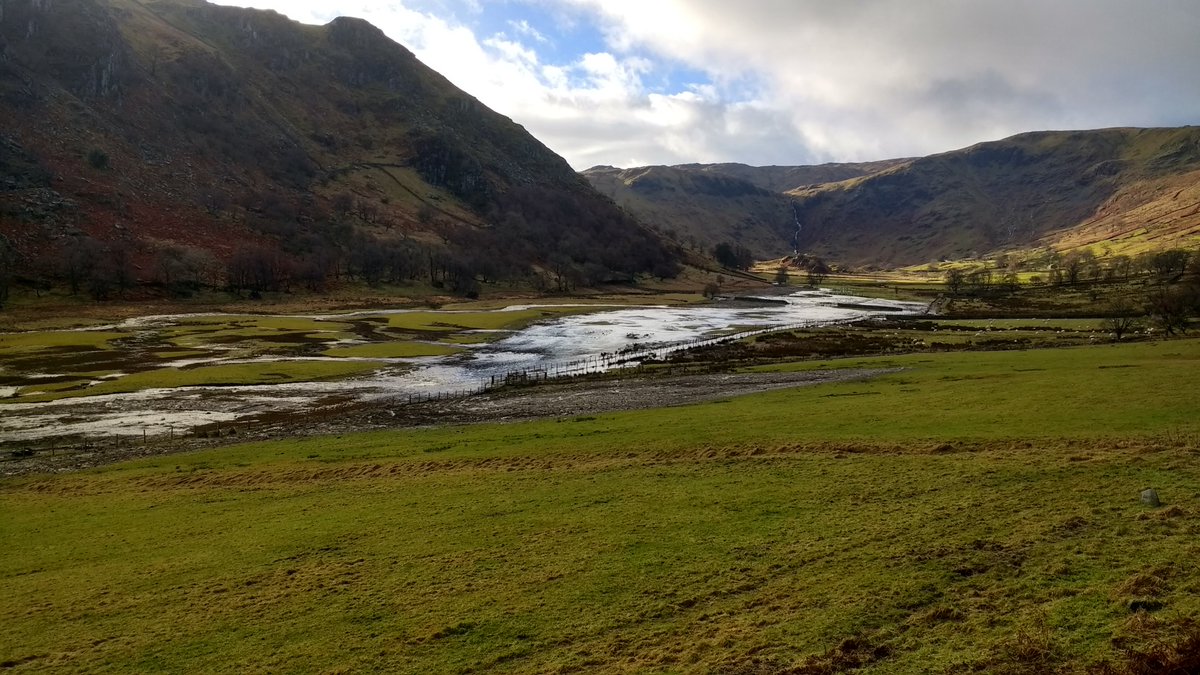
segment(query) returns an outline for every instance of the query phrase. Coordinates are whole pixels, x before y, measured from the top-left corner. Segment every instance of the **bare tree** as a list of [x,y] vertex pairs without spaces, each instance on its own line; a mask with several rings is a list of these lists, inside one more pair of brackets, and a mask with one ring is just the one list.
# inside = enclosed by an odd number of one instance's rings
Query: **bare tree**
[[966,282],[966,275],[961,269],[953,268],[946,272],[944,277],[947,289],[951,295],[956,296],[960,294]]
[[1183,287],[1160,287],[1151,294],[1146,307],[1147,312],[1156,327],[1160,328],[1170,336],[1177,332],[1186,332],[1189,319],[1189,313],[1194,301],[1187,289]]
[[824,261],[819,258],[814,257],[809,262],[806,269],[806,280],[809,286],[815,287],[821,284],[827,277],[831,270],[829,266]]
[[1103,327],[1112,333],[1115,341],[1120,341],[1124,335],[1138,328],[1139,316],[1132,303],[1123,298],[1113,301],[1108,308],[1108,315],[1102,322]]

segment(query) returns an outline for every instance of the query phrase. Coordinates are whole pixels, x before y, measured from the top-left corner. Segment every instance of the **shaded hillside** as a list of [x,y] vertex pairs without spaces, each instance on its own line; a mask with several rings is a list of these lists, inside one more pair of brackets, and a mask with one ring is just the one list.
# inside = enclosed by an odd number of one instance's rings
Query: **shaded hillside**
[[848,264],[901,265],[977,256],[996,251],[1048,246],[1059,248],[1092,246],[1100,251],[1127,253],[1192,244],[1200,235],[1200,129],[1113,129],[1096,131],[1031,133],[919,159],[870,176],[791,192],[802,220],[801,249]]
[[628,278],[638,272],[670,273],[673,258],[660,239],[591,188],[560,158],[518,126],[462,92],[364,20],[342,18],[323,26],[303,26],[273,12],[214,6],[198,0],[75,0],[70,3],[8,0],[0,8],[0,172],[0,228],[28,273],[59,275],[72,250],[120,251],[140,280],[153,278],[164,256],[220,267],[247,251],[322,278],[347,272],[370,278],[427,278],[438,283],[521,277],[537,271],[571,283]]
[[832,163],[808,166],[752,166],[736,163],[682,165],[677,168],[727,176],[747,181],[773,192],[785,192],[795,189],[826,183],[842,181],[879,172],[907,162],[907,158],[860,163]]
[[655,166],[624,169],[600,166],[585,170],[583,174],[599,192],[608,196],[647,223],[679,241],[706,251],[723,242],[734,242],[746,247],[759,258],[777,257],[791,252],[797,227],[790,197],[782,193],[793,188],[863,176],[868,173],[892,167],[906,160],[891,160],[862,164],[829,164],[817,166],[779,166],[755,167],[742,164],[693,164],[674,166]]
[[723,241],[734,241],[750,249],[757,257],[772,257],[791,250],[790,243],[795,229],[789,198],[758,186],[748,181],[716,173],[677,167],[654,166],[632,169],[597,167],[583,173],[596,189],[671,238],[706,251]]

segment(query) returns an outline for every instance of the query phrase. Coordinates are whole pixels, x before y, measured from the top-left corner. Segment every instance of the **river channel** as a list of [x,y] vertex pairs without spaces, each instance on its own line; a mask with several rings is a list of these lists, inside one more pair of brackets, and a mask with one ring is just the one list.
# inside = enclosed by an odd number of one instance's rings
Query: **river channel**
[[[272,413],[301,411],[317,406],[386,399],[402,403],[408,399],[450,394],[486,386],[512,372],[561,373],[584,362],[594,371],[630,365],[638,359],[613,359],[616,354],[663,354],[694,342],[775,327],[843,322],[886,314],[923,312],[924,305],[838,295],[820,291],[807,291],[764,299],[760,302],[733,301],[702,306],[645,306],[599,309],[593,312],[558,317],[513,331],[493,341],[467,346],[464,353],[438,357],[379,359],[379,367],[369,373],[340,380],[226,387],[183,387],[70,398],[39,403],[10,403],[0,406],[0,441],[39,441],[58,437],[151,436],[183,433],[198,426],[229,422]],[[147,329],[180,321],[183,316],[142,317],[114,327]],[[355,314],[301,317],[319,320],[348,320]],[[528,305],[494,310],[498,312],[528,310]],[[405,310],[369,314],[396,314]]]

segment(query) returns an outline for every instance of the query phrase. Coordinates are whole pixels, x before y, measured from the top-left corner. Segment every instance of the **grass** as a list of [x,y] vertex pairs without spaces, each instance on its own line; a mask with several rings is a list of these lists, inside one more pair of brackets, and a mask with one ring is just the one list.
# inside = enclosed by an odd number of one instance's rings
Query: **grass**
[[[827,438],[910,438],[989,439],[1022,436],[1030,438],[1085,437],[1149,433],[1175,427],[1200,430],[1196,404],[1180,394],[1200,385],[1200,340],[1177,341],[1022,351],[923,354],[769,366],[757,370],[793,370],[862,367],[905,368],[896,374],[868,382],[839,385],[817,399],[807,401],[806,415],[819,422],[819,434]],[[812,397],[811,391],[800,390],[795,396]]]
[[69,398],[133,392],[148,389],[201,386],[224,386],[307,382],[346,377],[371,371],[377,368],[377,364],[358,361],[275,361],[252,363],[217,365],[186,369],[163,368],[129,374],[81,389],[50,391],[47,387],[35,385],[26,389],[20,398],[5,400],[23,403],[34,403]]
[[[0,480],[0,577],[7,591],[0,598],[0,661],[34,669],[84,671],[685,672],[836,672],[858,665],[872,672],[1043,672],[1125,659],[1111,638],[1151,643],[1200,611],[1200,575],[1188,562],[1200,554],[1199,406],[1187,393],[1200,384],[1200,340],[1028,352],[948,354],[846,361],[837,365],[906,368],[877,380],[781,391],[702,405],[531,423],[376,433],[252,444],[123,464],[85,473]],[[1138,504],[1138,493],[1154,485],[1167,503],[1158,511]]]
[[516,330],[540,320],[593,311],[595,307],[565,306],[563,307],[547,307],[506,311],[442,312],[411,312],[392,315],[389,319],[389,324],[392,328],[411,331],[434,332],[453,332],[461,330]]
[[1082,330],[1104,331],[1103,320],[1096,319],[1045,318],[1047,319],[1010,319],[962,320],[954,319],[940,320],[936,322],[940,325],[1012,330],[1024,328],[1038,330],[1060,329],[1077,331]]
[[184,327],[192,325],[207,326],[216,326],[223,329],[232,328],[248,329],[266,332],[276,332],[280,331],[305,333],[338,332],[348,330],[350,326],[344,323],[300,317],[257,315],[220,315],[218,316],[205,316],[185,317],[179,322]]
[[112,349],[111,341],[126,337],[125,333],[102,331],[38,331],[19,333],[0,333],[0,356],[24,356],[41,351],[64,348]]
[[451,346],[409,341],[401,342],[376,343],[334,348],[326,350],[323,354],[327,356],[340,357],[373,358],[403,358],[444,356],[462,352],[462,348]]

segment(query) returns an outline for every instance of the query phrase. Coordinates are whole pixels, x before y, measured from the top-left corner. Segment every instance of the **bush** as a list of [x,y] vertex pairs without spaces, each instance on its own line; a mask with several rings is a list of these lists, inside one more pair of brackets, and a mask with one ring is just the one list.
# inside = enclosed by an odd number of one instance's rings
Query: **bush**
[[87,158],[88,163],[94,168],[100,170],[104,170],[108,168],[109,164],[109,157],[103,150],[97,149],[93,149],[88,153]]

